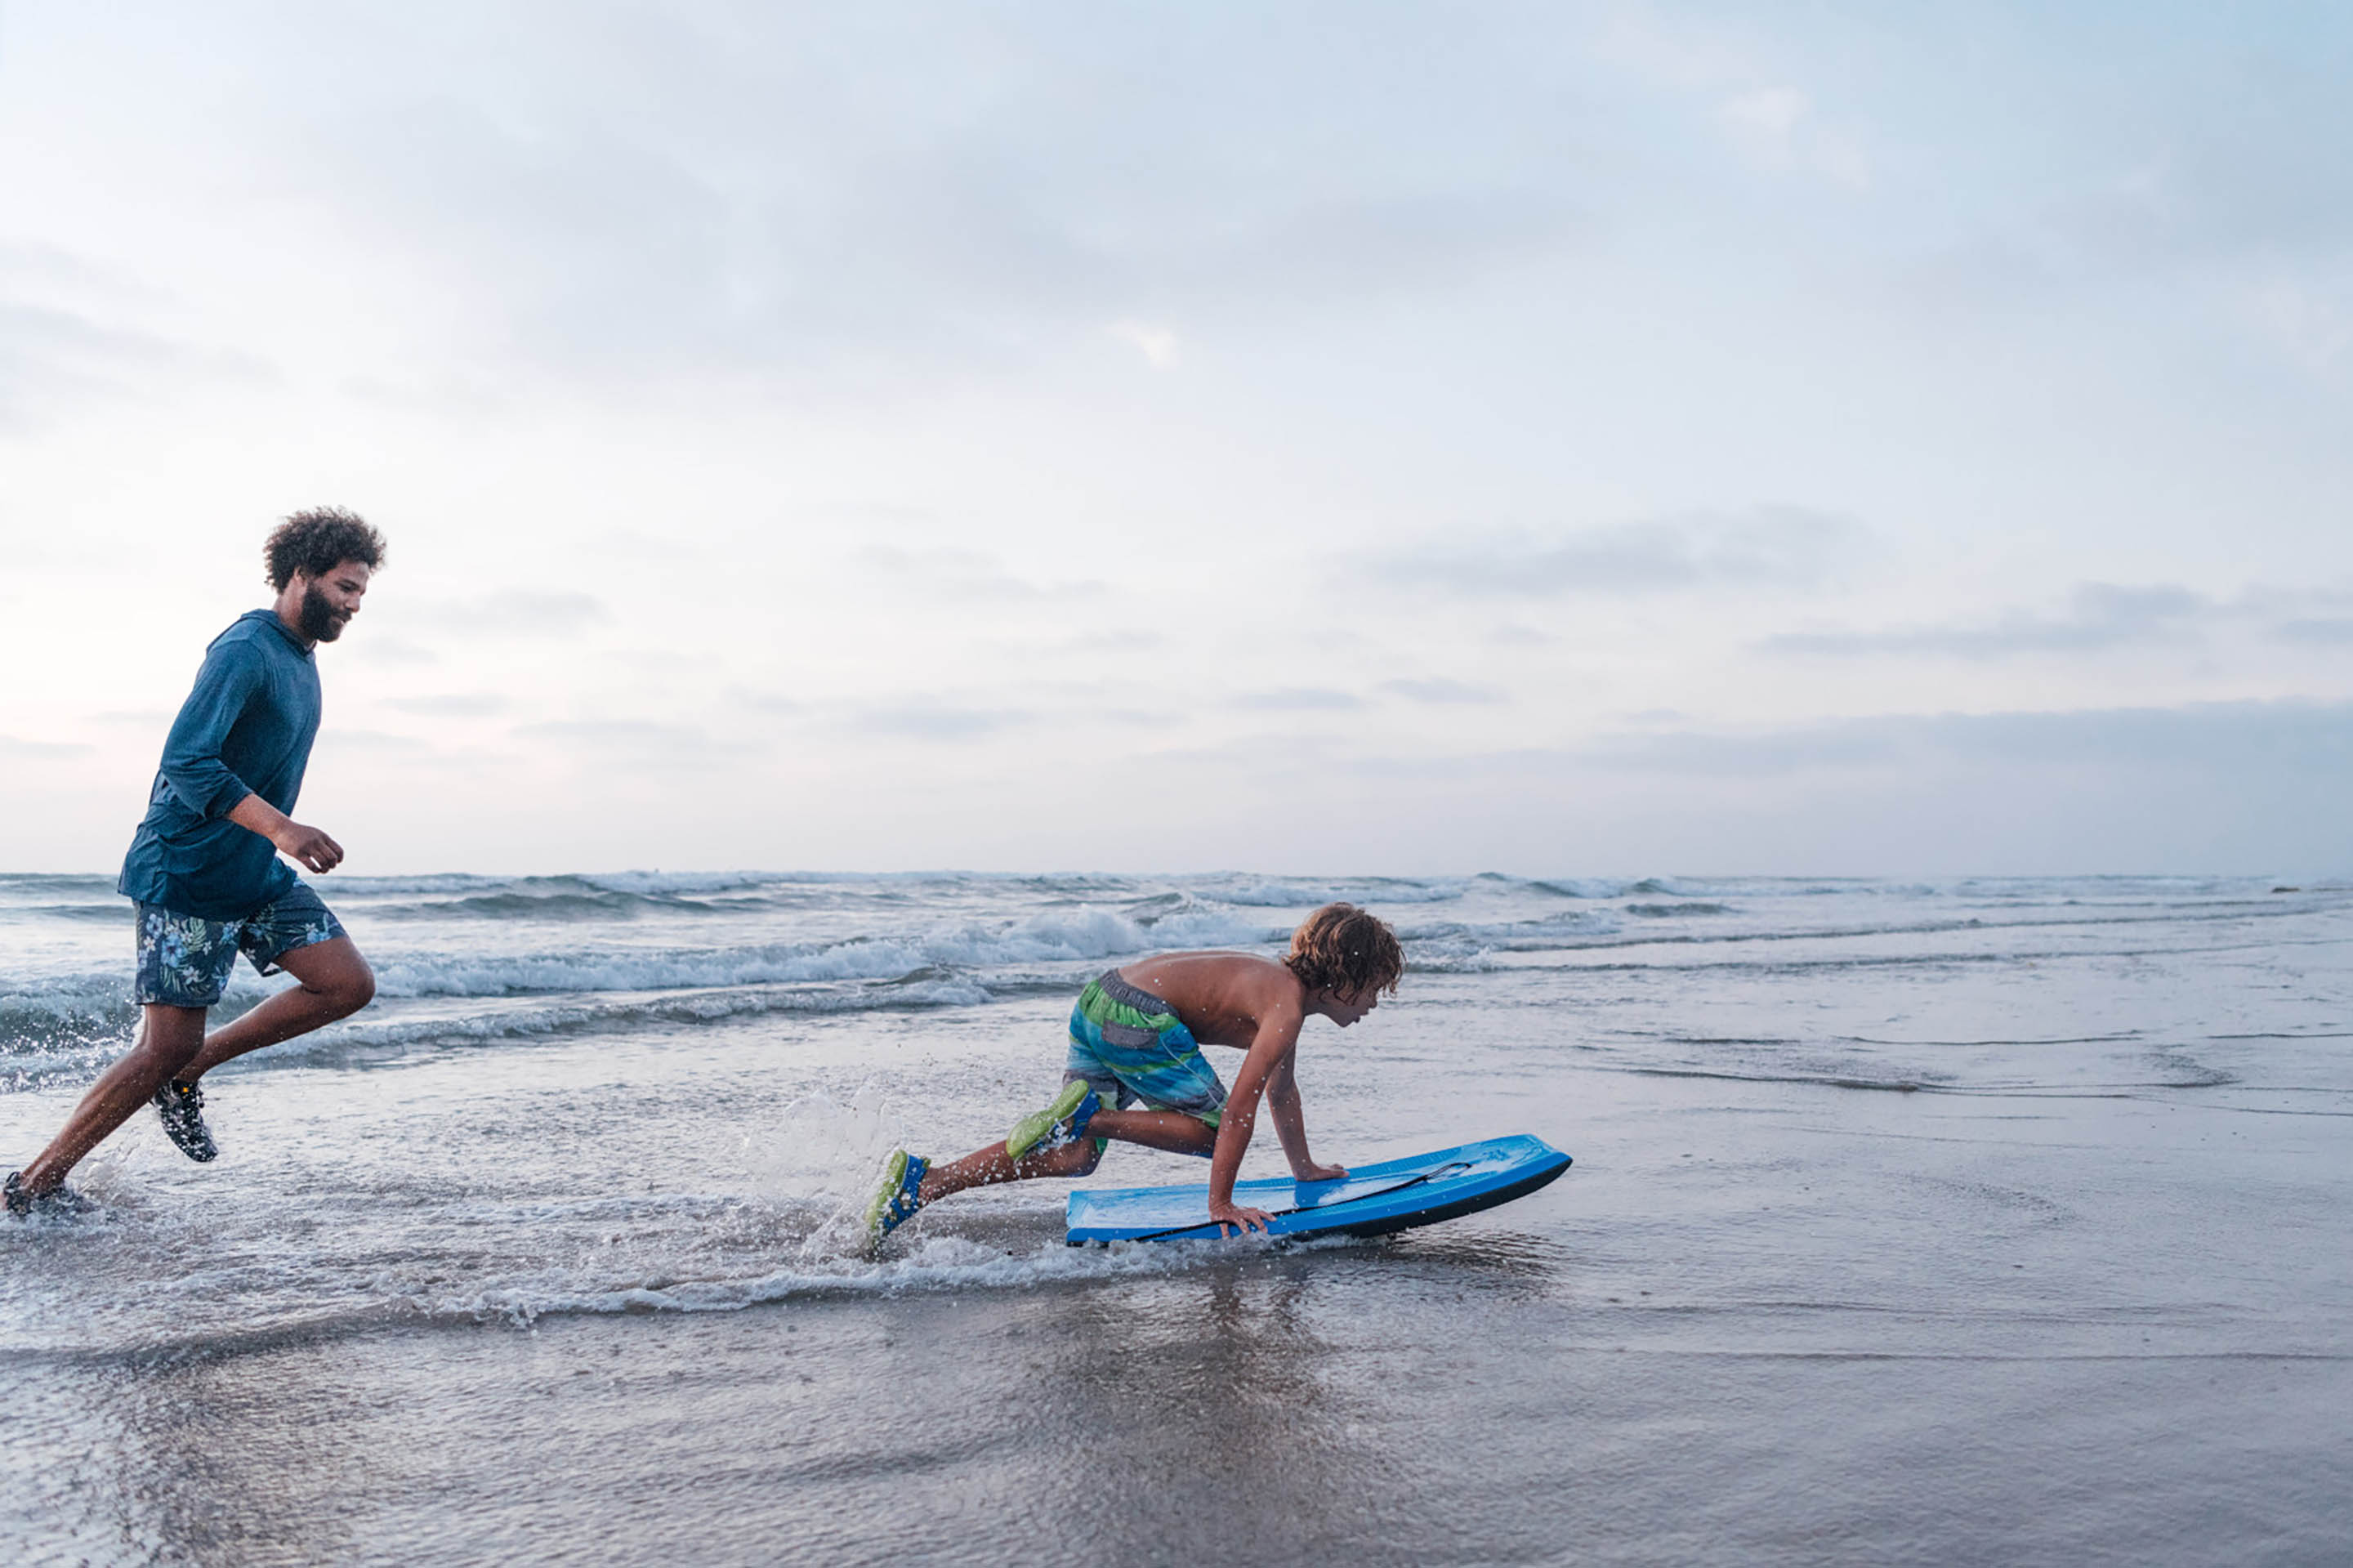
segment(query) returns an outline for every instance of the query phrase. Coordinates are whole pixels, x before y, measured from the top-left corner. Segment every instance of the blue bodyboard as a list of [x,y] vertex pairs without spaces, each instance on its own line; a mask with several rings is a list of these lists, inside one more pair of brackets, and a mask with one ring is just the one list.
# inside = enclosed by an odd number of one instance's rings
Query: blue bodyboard
[[[1571,1164],[1571,1158],[1533,1136],[1516,1135],[1353,1169],[1347,1177],[1331,1181],[1298,1182],[1285,1178],[1237,1182],[1234,1201],[1271,1213],[1271,1234],[1277,1236],[1377,1235],[1450,1219],[1509,1202],[1548,1184]],[[1116,1241],[1214,1239],[1219,1229],[1207,1221],[1208,1186],[1196,1184],[1145,1188],[1076,1190],[1068,1195],[1066,1240],[1071,1245]]]

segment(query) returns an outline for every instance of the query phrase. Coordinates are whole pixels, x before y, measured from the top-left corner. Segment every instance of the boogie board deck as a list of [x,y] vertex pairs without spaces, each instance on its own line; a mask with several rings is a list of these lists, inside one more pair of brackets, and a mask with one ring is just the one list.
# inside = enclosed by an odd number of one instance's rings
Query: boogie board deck
[[[1571,1158],[1533,1136],[1516,1135],[1353,1169],[1343,1180],[1300,1183],[1285,1178],[1237,1182],[1234,1202],[1271,1214],[1271,1233],[1276,1236],[1376,1235],[1443,1221],[1513,1201],[1549,1183],[1569,1166]],[[1068,1197],[1066,1241],[1071,1245],[1121,1240],[1190,1240],[1216,1238],[1219,1228],[1206,1220],[1208,1187],[1195,1185],[1072,1191]]]

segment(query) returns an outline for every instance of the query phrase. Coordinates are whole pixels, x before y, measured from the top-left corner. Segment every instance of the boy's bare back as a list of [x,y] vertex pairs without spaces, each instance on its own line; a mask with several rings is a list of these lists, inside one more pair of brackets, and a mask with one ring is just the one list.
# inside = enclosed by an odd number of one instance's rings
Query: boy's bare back
[[1306,987],[1282,963],[1239,953],[1206,951],[1163,954],[1134,961],[1118,970],[1122,979],[1169,1004],[1199,1043],[1248,1050],[1270,1033],[1294,1042],[1306,1012]]

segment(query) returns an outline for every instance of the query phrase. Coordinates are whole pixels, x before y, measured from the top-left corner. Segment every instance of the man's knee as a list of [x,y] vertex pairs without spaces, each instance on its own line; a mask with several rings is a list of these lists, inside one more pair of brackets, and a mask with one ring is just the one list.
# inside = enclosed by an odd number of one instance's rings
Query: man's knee
[[166,1076],[175,1074],[200,1053],[205,1041],[206,1009],[150,1004],[131,1056],[145,1062]]
[[306,988],[315,991],[341,1016],[355,1012],[368,1004],[375,994],[376,983],[372,968],[354,951],[347,963],[339,964],[328,973],[305,981]]
[[337,1004],[345,1014],[355,1012],[368,1004],[375,995],[376,982],[372,969],[363,959],[356,964],[356,972],[346,980],[335,994]]

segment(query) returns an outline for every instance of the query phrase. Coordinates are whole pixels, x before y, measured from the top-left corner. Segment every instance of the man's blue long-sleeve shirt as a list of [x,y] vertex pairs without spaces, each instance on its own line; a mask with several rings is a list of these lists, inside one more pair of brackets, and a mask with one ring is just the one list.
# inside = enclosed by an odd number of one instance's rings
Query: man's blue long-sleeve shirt
[[250,792],[289,815],[294,808],[322,713],[321,689],[311,650],[270,609],[256,609],[242,616],[210,643],[196,680],[170,732],[146,815],[138,828],[118,883],[118,892],[142,902],[216,921],[246,917],[283,895],[297,882],[269,840],[227,820],[227,814]]

